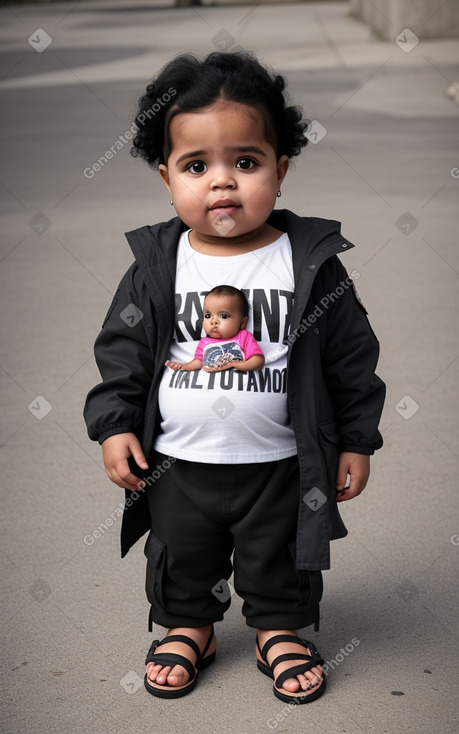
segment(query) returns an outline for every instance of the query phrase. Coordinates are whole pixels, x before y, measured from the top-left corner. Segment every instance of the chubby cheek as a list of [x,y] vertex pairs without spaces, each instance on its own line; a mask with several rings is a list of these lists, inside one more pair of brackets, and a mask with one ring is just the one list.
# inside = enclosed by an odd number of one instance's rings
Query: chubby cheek
[[202,216],[204,205],[204,200],[199,191],[191,190],[188,186],[181,184],[173,187],[171,197],[177,210],[188,214],[195,217],[200,215]]
[[256,185],[252,187],[251,196],[248,196],[247,203],[257,208],[263,208],[270,207],[275,201],[278,188],[277,183],[277,178],[270,176],[257,181]]
[[181,177],[175,179],[173,182],[173,189],[179,198],[182,199],[184,204],[192,205],[202,201],[203,195],[202,186],[200,186],[198,182],[194,180],[182,179]]
[[276,200],[276,193],[273,193],[271,189],[257,192],[257,194],[249,198],[247,203],[253,213],[258,213],[261,215],[265,215],[273,210]]

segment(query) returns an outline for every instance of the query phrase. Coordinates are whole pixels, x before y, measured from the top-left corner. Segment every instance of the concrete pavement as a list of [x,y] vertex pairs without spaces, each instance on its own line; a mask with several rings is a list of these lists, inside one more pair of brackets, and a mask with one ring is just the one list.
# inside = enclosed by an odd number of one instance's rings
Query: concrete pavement
[[[459,558],[457,388],[458,371],[457,308],[459,265],[455,213],[459,186],[458,109],[444,93],[459,77],[457,40],[416,40],[394,27],[394,41],[381,41],[348,14],[348,3],[228,5],[178,9],[144,1],[134,3],[100,2],[5,7],[0,10],[2,130],[3,148],[0,182],[3,229],[1,248],[2,349],[0,358],[2,515],[1,523],[3,670],[2,730],[7,734],[112,732],[257,734],[269,731],[320,734],[457,732],[453,687],[457,679],[457,571]],[[154,699],[142,688],[143,660],[152,636],[147,631],[143,543],[120,560],[118,507],[123,494],[106,479],[98,446],[88,441],[81,414],[85,394],[98,378],[91,347],[118,281],[132,260],[123,232],[171,217],[170,201],[155,172],[130,156],[128,143],[91,178],[84,174],[130,127],[137,100],[149,79],[174,53],[187,50],[203,52],[242,45],[288,76],[291,95],[323,128],[319,139],[301,154],[283,187],[282,205],[302,214],[339,219],[356,248],[342,258],[347,268],[360,273],[357,285],[383,349],[379,369],[389,388],[382,424],[385,446],[374,458],[370,484],[362,496],[342,508],[350,536],[333,544],[332,569],[326,574],[320,633],[308,630],[328,663],[329,691],[319,702],[290,709],[273,697],[270,682],[256,671],[253,633],[245,626],[237,595],[224,622],[217,625],[219,655],[190,696],[171,702]]]

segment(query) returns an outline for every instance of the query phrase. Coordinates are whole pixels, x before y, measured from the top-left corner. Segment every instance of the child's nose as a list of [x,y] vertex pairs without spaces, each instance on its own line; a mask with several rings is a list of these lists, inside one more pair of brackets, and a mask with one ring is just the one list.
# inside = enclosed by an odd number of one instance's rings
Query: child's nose
[[215,190],[219,188],[235,188],[235,181],[232,170],[228,170],[225,166],[215,171],[214,175],[211,180],[211,188]]

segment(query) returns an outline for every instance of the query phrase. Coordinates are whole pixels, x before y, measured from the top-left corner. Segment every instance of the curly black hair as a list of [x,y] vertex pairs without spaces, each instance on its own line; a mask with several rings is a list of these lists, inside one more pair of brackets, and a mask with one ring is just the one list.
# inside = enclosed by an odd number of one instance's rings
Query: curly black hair
[[304,120],[301,108],[288,105],[284,91],[286,87],[285,78],[264,68],[252,53],[245,51],[235,52],[212,52],[202,61],[191,53],[181,54],[167,64],[146,88],[146,92],[139,100],[135,123],[138,129],[133,140],[132,155],[144,158],[151,167],[157,168],[159,164],[166,162],[171,150],[171,142],[169,138],[169,125],[176,113],[194,111],[207,107],[220,98],[260,109],[264,122],[266,139],[272,144],[278,158],[283,155],[297,156],[308,141],[304,133],[310,121]]

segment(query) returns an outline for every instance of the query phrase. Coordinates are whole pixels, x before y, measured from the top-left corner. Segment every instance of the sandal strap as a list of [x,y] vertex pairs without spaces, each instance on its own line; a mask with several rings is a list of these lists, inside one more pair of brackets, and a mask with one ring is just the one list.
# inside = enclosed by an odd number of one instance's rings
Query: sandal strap
[[153,640],[147,654],[145,661],[145,665],[149,663],[151,661],[150,659],[152,655],[153,655],[156,648],[160,643],[160,641],[158,640]]
[[205,655],[209,648],[212,641],[214,637],[214,626],[212,625],[211,631],[207,642],[202,652],[199,652],[198,658],[196,664],[196,665],[200,664],[202,659]]
[[175,635],[166,636],[158,645],[166,644],[170,642],[180,642],[186,644],[192,648],[197,657],[201,655],[199,647],[195,641],[191,638],[187,636],[177,634]]
[[[257,638],[257,647],[263,659],[273,673],[276,666],[281,662],[289,660],[304,660],[305,662],[292,667],[281,673],[275,680],[275,686],[280,688],[286,679],[293,678],[310,670],[314,667],[324,664],[324,660],[320,655],[316,647],[312,642],[290,635],[278,635],[269,639],[261,649]],[[280,642],[296,643],[309,650],[311,654],[291,652],[279,655],[269,664],[267,658],[267,654],[270,649]]]
[[[146,657],[145,664],[152,662],[156,662],[162,664],[158,659],[160,656],[164,658],[168,655],[187,661],[188,666],[180,662],[179,664],[186,668],[192,678],[195,674],[195,670],[201,662],[202,658],[208,650],[214,636],[214,627],[212,626],[211,632],[202,653],[197,644],[193,639],[187,636],[177,634],[164,637],[162,640],[154,640],[151,645]],[[188,659],[181,655],[174,653],[155,653],[157,647],[171,642],[180,642],[188,645],[194,652],[196,656],[196,660],[195,667]]]
[[265,644],[261,650],[260,648],[257,635],[257,642],[258,648],[263,659],[267,662],[266,656],[268,651],[275,645],[281,642],[286,642],[299,644],[305,648],[310,648],[313,653],[318,653],[317,649],[313,645],[313,644],[296,636],[292,635],[282,635],[277,635],[269,639]]
[[304,654],[300,653],[287,653],[279,656],[274,659],[270,665],[271,668],[274,672],[274,668],[280,663],[289,660],[304,660],[308,662],[313,662],[314,656]]
[[152,662],[153,655],[157,656],[163,653],[155,653],[156,649],[162,645],[171,642],[182,642],[189,645],[195,653],[199,660],[200,652],[198,645],[191,639],[185,636],[181,635],[172,635],[159,640],[154,640],[151,645],[148,652],[146,657],[145,664]]

